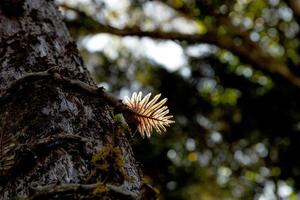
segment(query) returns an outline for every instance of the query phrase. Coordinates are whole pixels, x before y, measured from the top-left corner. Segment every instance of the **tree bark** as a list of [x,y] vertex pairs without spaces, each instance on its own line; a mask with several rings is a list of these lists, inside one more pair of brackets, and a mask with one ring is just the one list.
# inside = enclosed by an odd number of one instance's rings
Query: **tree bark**
[[137,166],[130,146],[123,129],[115,119],[113,109],[104,97],[98,93],[89,92],[88,87],[97,88],[82,62],[75,43],[71,38],[63,22],[62,17],[53,1],[47,0],[3,0],[0,4],[0,154],[0,170],[1,176],[0,199],[91,199],[95,198],[118,199],[137,199],[141,197],[141,174]]

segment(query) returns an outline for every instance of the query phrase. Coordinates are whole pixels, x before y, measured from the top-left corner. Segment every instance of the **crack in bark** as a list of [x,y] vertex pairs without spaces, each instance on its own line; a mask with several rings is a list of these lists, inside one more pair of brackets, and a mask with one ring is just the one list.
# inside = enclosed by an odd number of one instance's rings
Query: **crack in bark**
[[[7,152],[6,156],[4,154],[2,159],[9,155],[9,157],[13,156],[14,160],[11,164],[10,169],[5,169],[9,172],[14,171],[12,170],[17,170],[21,167],[25,160],[33,160],[29,158],[31,157],[35,157],[40,153],[37,153],[40,149],[42,153],[43,153],[47,152],[55,146],[59,147],[67,142],[78,143],[85,143],[90,141],[92,141],[88,139],[83,137],[71,134],[69,134],[62,133],[43,139],[41,139],[34,143],[28,144],[14,144],[14,148],[13,148],[9,150],[14,152],[15,153]],[[0,182],[4,182],[11,174],[9,173],[5,173],[3,174],[1,170],[0,172],[1,176]],[[16,163],[16,157],[19,157],[18,161]]]

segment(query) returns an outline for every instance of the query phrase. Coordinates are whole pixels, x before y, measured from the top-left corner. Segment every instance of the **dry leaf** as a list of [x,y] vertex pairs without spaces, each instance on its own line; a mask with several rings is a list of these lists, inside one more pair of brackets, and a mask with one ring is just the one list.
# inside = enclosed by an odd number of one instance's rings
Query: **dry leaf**
[[145,133],[149,139],[152,134],[154,128],[158,133],[162,133],[162,131],[166,132],[166,126],[171,126],[169,125],[176,122],[172,120],[173,116],[171,115],[166,115],[170,112],[167,106],[164,106],[167,100],[167,97],[159,101],[158,100],[162,94],[157,95],[150,101],[151,93],[147,94],[143,99],[142,96],[142,92],[138,93],[134,92],[131,98],[126,97],[125,102],[129,108],[133,111],[138,122],[138,130],[144,139]]

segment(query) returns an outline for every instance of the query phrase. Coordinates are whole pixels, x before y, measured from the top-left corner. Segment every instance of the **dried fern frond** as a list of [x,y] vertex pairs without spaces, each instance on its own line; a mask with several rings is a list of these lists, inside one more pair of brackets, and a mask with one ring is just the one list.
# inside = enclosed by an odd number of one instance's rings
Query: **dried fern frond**
[[142,92],[138,93],[134,92],[131,98],[126,97],[125,102],[129,108],[133,111],[138,122],[138,130],[144,139],[145,133],[149,139],[152,134],[154,128],[159,134],[166,131],[166,126],[171,126],[169,125],[176,122],[172,120],[173,116],[171,115],[166,115],[170,112],[167,106],[164,106],[167,100],[167,97],[159,101],[158,100],[162,94],[157,95],[150,101],[151,93],[147,94],[143,99],[142,96]]

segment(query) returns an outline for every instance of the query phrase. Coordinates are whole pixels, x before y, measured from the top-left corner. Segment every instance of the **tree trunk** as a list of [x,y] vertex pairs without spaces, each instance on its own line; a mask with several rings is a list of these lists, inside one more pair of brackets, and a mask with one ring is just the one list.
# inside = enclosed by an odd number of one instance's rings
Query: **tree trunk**
[[0,4],[0,123],[0,170],[1,176],[0,199],[97,199],[101,198],[110,199],[136,199],[141,197],[141,176],[134,159],[132,151],[123,129],[115,119],[112,107],[108,104],[107,100],[97,93],[90,92],[87,88],[97,88],[84,66],[74,42],[71,38],[53,1],[49,0],[2,0]]

